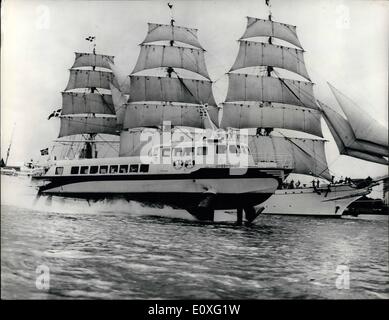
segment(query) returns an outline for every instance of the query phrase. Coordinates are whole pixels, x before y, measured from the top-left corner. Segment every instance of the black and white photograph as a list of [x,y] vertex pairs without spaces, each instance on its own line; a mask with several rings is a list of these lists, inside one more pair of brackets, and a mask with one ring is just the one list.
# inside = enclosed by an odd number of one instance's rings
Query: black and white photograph
[[[116,1],[60,0],[2,0],[1,11],[1,300],[146,300],[140,313],[146,318],[167,319],[203,316],[239,316],[244,310],[241,300],[389,300],[389,213],[388,136],[389,2],[368,0],[176,0]],[[190,301],[190,307],[179,306],[179,300]]]

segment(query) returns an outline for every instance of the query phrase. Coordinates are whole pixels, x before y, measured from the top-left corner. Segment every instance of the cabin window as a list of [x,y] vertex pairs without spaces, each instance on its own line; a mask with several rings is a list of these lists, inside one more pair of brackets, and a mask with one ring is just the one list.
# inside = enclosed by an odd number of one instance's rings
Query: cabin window
[[149,171],[149,165],[147,164],[141,164],[140,167],[140,172],[143,172],[144,173]]
[[111,174],[119,172],[118,171],[118,165],[111,165],[110,168],[110,172]]
[[88,168],[90,167],[86,166],[81,166],[80,173],[81,174],[88,174]]
[[90,169],[90,174],[96,174],[98,171],[98,166],[91,166]]
[[217,145],[216,152],[218,154],[225,154],[226,152],[227,146],[225,145]]
[[56,167],[55,171],[55,175],[62,175],[63,173],[63,169],[65,168],[61,167]]
[[182,155],[182,148],[174,148],[173,151],[173,155],[176,157],[181,157]]
[[187,147],[185,148],[184,149],[184,155],[186,156],[190,156],[194,155],[195,151],[195,148],[193,147]]
[[161,152],[162,153],[162,157],[170,157],[171,151],[171,149],[169,148],[163,148]]
[[78,174],[79,172],[79,167],[77,166],[73,166],[75,167],[71,167],[71,174]]
[[108,166],[106,165],[102,166],[100,166],[100,172],[99,170],[100,174],[106,174],[108,171]]
[[119,172],[122,173],[127,173],[128,169],[128,165],[120,165]]
[[229,152],[233,154],[237,154],[238,153],[238,149],[236,145],[229,145]]
[[207,155],[207,147],[205,146],[201,147],[198,147],[197,150],[197,155]]
[[137,172],[138,172],[138,164],[134,164],[130,165],[130,173]]

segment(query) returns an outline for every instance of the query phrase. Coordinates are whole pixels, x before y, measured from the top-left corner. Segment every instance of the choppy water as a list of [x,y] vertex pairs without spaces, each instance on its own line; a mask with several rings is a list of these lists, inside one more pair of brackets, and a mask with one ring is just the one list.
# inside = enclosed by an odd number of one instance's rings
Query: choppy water
[[[1,298],[80,298],[131,299],[208,298],[212,299],[337,298],[389,298],[388,217],[365,216],[361,218],[343,219],[329,219],[302,217],[270,216],[260,216],[254,225],[238,227],[229,222],[206,224],[190,220],[190,215],[164,208],[165,217],[154,216],[161,210],[148,208],[135,203],[120,202],[91,204],[54,200],[51,204],[42,199],[33,205],[33,189],[25,187],[25,182],[16,178],[2,178],[1,235]],[[48,266],[50,274],[49,291],[41,290],[36,287],[36,268],[41,265]],[[349,289],[337,289],[336,282],[339,275],[335,272],[340,264],[349,268]]]

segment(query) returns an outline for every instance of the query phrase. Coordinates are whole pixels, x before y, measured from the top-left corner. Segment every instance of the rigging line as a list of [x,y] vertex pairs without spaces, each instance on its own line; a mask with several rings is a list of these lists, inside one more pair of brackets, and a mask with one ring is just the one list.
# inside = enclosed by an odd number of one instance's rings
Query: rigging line
[[108,144],[108,146],[110,146],[115,152],[119,152],[119,150],[118,150],[112,146],[112,144],[106,140],[100,135],[102,134],[97,134],[102,140]]
[[[100,95],[102,98],[103,104],[106,105],[109,110],[110,110],[114,115],[115,113],[114,107],[112,110],[112,108],[105,99],[104,96],[103,92],[102,94],[96,87],[96,90]],[[111,97],[112,95],[112,90],[111,92]]]
[[[78,120],[73,119],[75,118],[69,117],[63,117],[70,121],[76,122],[78,123],[87,124],[86,122]],[[94,126],[103,127],[112,128],[112,126],[110,126],[102,124],[93,124]],[[111,117],[98,117],[98,118],[99,118],[104,119],[113,119],[117,120],[117,118]],[[97,117],[87,117],[86,118],[98,119],[97,118]],[[115,131],[116,133],[116,130]]]
[[[285,86],[297,99],[301,102],[302,106],[308,109],[308,113],[309,111],[316,119],[320,121],[321,119],[321,115],[320,111],[307,107],[302,101],[294,92],[286,83],[283,78],[280,77],[278,73],[278,72],[273,69],[273,71],[277,77]],[[316,111],[320,114],[319,116],[315,113],[317,112],[310,112],[311,109]]]
[[195,100],[196,101],[201,105],[202,105],[202,102],[196,97],[195,97],[191,91],[186,85],[183,80],[173,68],[173,71],[176,75],[178,79],[181,83],[183,86]]
[[[331,126],[335,133],[339,138],[341,140],[340,138],[341,136],[333,125],[329,118],[327,117],[323,111],[322,111],[323,115],[323,119],[324,118],[327,125],[329,127]],[[329,170],[329,166],[334,163],[339,159],[342,154],[342,152],[346,150],[347,146],[346,145],[342,140],[342,148],[343,149],[339,150],[339,155],[331,163],[326,166],[328,167],[321,172],[321,173],[327,169],[328,168]],[[321,103],[325,104],[319,100],[316,101],[321,102],[318,104],[321,110],[322,110],[320,104]],[[354,138],[351,143],[352,143],[357,140]],[[327,124],[329,123],[330,125]]]
[[277,71],[273,70],[273,71],[277,77],[285,86],[301,103],[306,109],[308,107],[301,101],[300,97],[296,95],[294,91],[288,86],[284,80],[284,79],[279,76]]
[[179,127],[176,127],[177,130],[179,130],[190,139],[192,140],[190,141],[194,141],[194,138],[185,132],[186,131]]
[[[326,168],[319,173],[318,176],[321,176],[322,173],[328,169],[328,170],[332,175],[332,171],[329,168],[327,163],[324,162],[319,159],[319,160],[315,158],[309,153],[302,148],[288,137],[283,134],[282,132],[278,131],[276,131],[280,134],[286,139],[296,146],[297,147],[306,154],[317,162],[318,162],[326,166]],[[305,140],[309,140],[308,138]],[[304,139],[303,137],[302,139]]]

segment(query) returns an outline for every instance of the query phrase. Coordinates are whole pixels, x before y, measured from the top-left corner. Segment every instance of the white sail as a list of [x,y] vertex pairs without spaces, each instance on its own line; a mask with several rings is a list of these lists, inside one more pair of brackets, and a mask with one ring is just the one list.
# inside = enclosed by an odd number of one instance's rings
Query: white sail
[[168,102],[170,101],[197,104],[205,104],[216,105],[212,92],[212,83],[209,81],[186,79],[171,78],[148,76],[130,76],[131,79],[130,92],[124,92],[130,94],[130,101],[163,101]]
[[86,93],[62,92],[62,115],[77,114],[89,113],[100,114],[116,114],[113,106],[112,96],[108,94]]
[[320,123],[321,113],[316,110],[286,105],[265,105],[261,106],[245,104],[231,103],[223,103],[223,117],[221,123],[221,128],[226,128],[230,127],[235,128],[256,128],[260,127],[265,128],[281,128],[300,131],[322,137],[321,122]]
[[79,134],[97,134],[102,133],[115,135],[118,134],[116,128],[116,117],[72,117],[68,116],[66,117],[61,117],[61,122],[60,127],[59,138],[61,137]]
[[194,72],[203,76],[208,79],[210,79],[208,73],[205,63],[204,54],[204,50],[200,49],[188,48],[173,46],[151,45],[141,45],[141,51],[132,74],[143,70],[164,67],[182,68]]
[[125,130],[120,133],[120,142],[119,155],[120,157],[129,156],[140,156],[143,147],[149,145],[149,150],[152,145],[161,144],[161,134],[159,130],[150,128],[143,128],[138,130]]
[[274,37],[288,42],[300,48],[302,48],[296,32],[296,26],[291,25],[282,23],[276,22],[269,20],[260,19],[252,17],[247,17],[247,26],[245,32],[241,38],[242,39],[254,37],[264,37],[262,36],[270,37]]
[[385,164],[389,163],[382,157],[387,157],[389,152],[387,148],[358,139],[348,121],[339,114],[323,103],[319,101],[318,102],[322,109],[324,118],[338,147],[340,154],[347,155],[378,163]]
[[110,86],[111,91],[112,95],[112,99],[114,107],[117,120],[117,125],[119,129],[121,129],[123,125],[125,112],[126,108],[125,105],[128,99],[127,98],[122,92],[111,83]]
[[113,63],[114,59],[114,56],[103,55],[99,54],[87,53],[79,53],[75,52],[76,57],[74,63],[72,67],[72,68],[85,67],[99,67],[103,68],[110,69],[110,63]]
[[356,158],[372,162],[379,164],[385,165],[389,165],[389,164],[388,160],[380,156],[377,156],[372,154],[366,153],[356,150],[351,149],[347,149],[347,153],[344,153],[347,155]]
[[280,80],[276,78],[253,75],[234,73],[228,73],[229,83],[226,102],[237,101],[253,101],[274,102],[302,106],[314,109],[318,109],[315,100],[313,92],[313,85],[311,82],[307,82],[285,79]]
[[[126,104],[126,109],[124,119],[123,128],[127,129],[143,127],[154,127],[161,126],[164,121],[170,121],[172,126],[184,126],[201,128],[205,127],[206,118],[200,107],[196,106],[164,104],[166,105],[147,103],[143,104],[137,103]],[[213,106],[208,106],[207,110],[213,123],[217,123],[218,115],[218,108]]]
[[83,88],[97,88],[110,89],[110,83],[114,81],[113,73],[109,72],[92,70],[82,70],[70,69],[70,76],[69,81],[65,90],[65,91],[74,89]]
[[309,80],[310,80],[304,61],[302,50],[258,42],[240,40],[240,46],[237,58],[230,71],[236,70],[249,67],[264,66],[271,66],[285,69],[298,74]]
[[346,116],[351,126],[356,138],[360,140],[364,140],[371,143],[376,144],[385,148],[388,150],[388,129],[379,124],[379,123],[368,114],[359,107],[358,105],[335,88],[332,85],[328,84],[338,102]]
[[301,138],[289,138],[273,136],[249,136],[248,143],[255,162],[271,159],[275,156],[281,157],[286,156],[292,157],[294,167],[293,172],[295,173],[319,176],[329,180],[331,179],[328,169],[328,165],[325,157],[324,140],[320,140]]
[[158,41],[177,41],[194,46],[195,47],[202,49],[202,47],[198,40],[197,35],[197,29],[162,24],[148,23],[148,32],[146,37],[143,43],[146,43]]

